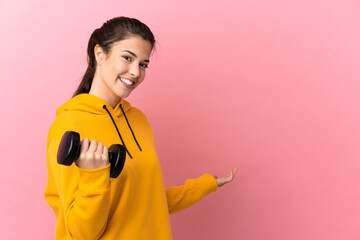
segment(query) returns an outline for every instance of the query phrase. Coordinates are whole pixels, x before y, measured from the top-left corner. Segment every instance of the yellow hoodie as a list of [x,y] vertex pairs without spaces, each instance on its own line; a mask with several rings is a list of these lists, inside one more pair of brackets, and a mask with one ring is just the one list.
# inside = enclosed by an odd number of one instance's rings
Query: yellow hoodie
[[[187,180],[184,185],[165,189],[162,173],[155,147],[155,143],[153,133],[145,116],[141,111],[133,107],[122,98],[115,108],[114,108],[98,97],[88,94],[80,94],[73,98],[57,109],[57,116],[49,131],[47,143],[47,153],[48,181],[45,192],[45,198],[56,214],[56,239],[91,239],[127,240],[138,239],[145,240],[149,239],[164,240],[172,239],[169,214],[182,210],[201,200],[205,196],[218,188],[215,178],[209,174],[205,174],[199,178]],[[60,140],[65,131],[75,131],[79,133],[81,140],[85,137],[96,140],[109,147],[113,144],[117,143],[125,145],[128,152],[123,170],[117,178],[110,178],[110,166],[93,170],[84,170],[73,164],[69,167],[57,164],[57,151]]]

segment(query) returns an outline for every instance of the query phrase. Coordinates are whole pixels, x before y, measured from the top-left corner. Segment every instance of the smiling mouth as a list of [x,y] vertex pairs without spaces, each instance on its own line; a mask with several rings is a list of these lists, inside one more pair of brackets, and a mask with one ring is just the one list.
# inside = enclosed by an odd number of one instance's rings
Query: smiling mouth
[[117,78],[128,86],[131,86],[135,83],[127,79],[120,77]]

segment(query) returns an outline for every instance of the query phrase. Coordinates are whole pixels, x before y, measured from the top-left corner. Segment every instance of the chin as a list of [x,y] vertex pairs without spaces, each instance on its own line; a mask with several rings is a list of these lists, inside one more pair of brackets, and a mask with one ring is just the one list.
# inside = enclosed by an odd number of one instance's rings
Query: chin
[[130,94],[132,92],[125,92],[124,94],[124,92],[116,95],[121,98],[127,98]]

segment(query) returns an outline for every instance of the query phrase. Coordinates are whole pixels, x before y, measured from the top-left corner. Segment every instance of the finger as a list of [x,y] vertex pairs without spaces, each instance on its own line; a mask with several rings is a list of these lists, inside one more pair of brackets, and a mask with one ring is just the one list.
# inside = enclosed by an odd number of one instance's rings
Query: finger
[[103,155],[108,156],[108,148],[109,147],[105,146],[103,148]]
[[83,153],[87,151],[89,147],[89,140],[88,138],[84,138],[81,142],[81,146],[80,153]]
[[234,178],[237,171],[237,168],[235,168],[229,172],[225,177],[218,179],[217,178],[218,186],[220,186],[220,187],[232,181]]
[[231,182],[233,180],[233,176],[231,175],[228,176],[224,179],[226,183]]
[[103,149],[104,147],[102,143],[100,141],[97,146],[97,148],[96,153],[100,155],[100,157],[103,153]]
[[231,181],[233,177],[233,172],[232,171],[228,173],[226,177],[225,176],[226,181]]
[[229,182],[233,180],[237,171],[237,168],[234,169],[227,175],[225,179],[226,179],[226,182]]
[[90,145],[88,151],[89,152],[96,152],[98,143],[97,142],[96,140],[92,140],[90,143]]
[[237,171],[237,168],[234,168],[228,175],[229,178],[233,179],[234,178]]

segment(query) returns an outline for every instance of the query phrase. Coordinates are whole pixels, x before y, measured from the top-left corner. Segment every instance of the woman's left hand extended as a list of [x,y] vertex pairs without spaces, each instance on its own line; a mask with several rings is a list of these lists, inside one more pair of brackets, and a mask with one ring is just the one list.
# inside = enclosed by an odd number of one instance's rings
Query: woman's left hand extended
[[228,173],[225,177],[221,178],[217,178],[216,174],[215,176],[214,176],[217,182],[218,186],[219,187],[223,186],[223,185],[232,181],[236,174],[237,170],[237,168],[234,168],[233,170]]

